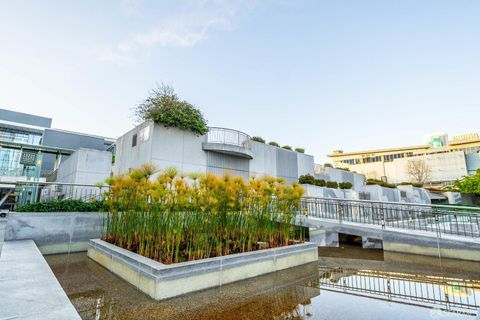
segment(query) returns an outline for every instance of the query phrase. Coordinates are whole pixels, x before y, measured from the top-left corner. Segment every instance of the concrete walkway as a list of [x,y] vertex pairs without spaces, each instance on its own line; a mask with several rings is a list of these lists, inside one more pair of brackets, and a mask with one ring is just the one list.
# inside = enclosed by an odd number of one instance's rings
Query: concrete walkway
[[0,320],[12,319],[60,319],[64,320],[75,319],[81,319],[42,255],[32,240],[25,240],[21,241],[10,241],[4,242],[0,258]]

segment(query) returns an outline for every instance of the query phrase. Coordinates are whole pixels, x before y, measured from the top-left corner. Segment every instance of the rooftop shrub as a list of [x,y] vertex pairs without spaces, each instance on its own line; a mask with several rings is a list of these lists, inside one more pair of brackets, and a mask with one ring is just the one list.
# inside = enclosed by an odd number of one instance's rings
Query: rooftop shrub
[[296,149],[295,147],[295,151],[301,153],[305,153],[305,149],[303,148],[301,148],[297,147]]
[[366,184],[369,185],[377,185],[388,188],[396,188],[396,186],[395,184],[391,184],[377,179],[367,179]]
[[292,151],[292,147],[287,145],[283,146],[282,147],[282,148],[288,150]]
[[328,167],[333,168],[333,165],[330,163],[326,163],[325,162],[324,167]]
[[269,145],[277,147],[281,147],[280,146],[277,142],[272,141],[268,143]]
[[220,177],[210,174],[194,174],[187,176],[180,176],[172,169],[161,171],[154,180],[145,169],[140,168],[139,172],[134,170],[128,175],[115,176],[108,181],[110,186],[107,199],[110,214],[105,217],[106,228],[102,237],[105,241],[147,257],[167,264],[251,251],[266,247],[279,247],[305,240],[304,234],[293,225],[303,192],[302,186],[295,184],[287,184],[281,179],[267,177],[251,179],[246,183],[242,178],[228,176]]
[[352,189],[353,186],[352,183],[348,182],[341,182],[338,184],[340,189]]
[[338,183],[334,181],[327,181],[326,183],[326,187],[331,188],[335,188],[335,189],[339,187]]
[[34,203],[21,206],[16,209],[17,212],[92,212],[105,211],[107,207],[105,201],[100,201],[94,200],[89,202],[85,202],[81,200],[73,199],[63,199],[61,200],[51,200],[39,202]]
[[322,179],[315,179],[314,184],[315,185],[321,187],[325,187],[326,185],[326,181]]
[[258,136],[254,136],[250,138],[252,139],[250,140],[262,143],[265,143],[265,140],[262,138]]
[[414,187],[421,188],[423,187],[423,184],[422,183],[408,182],[403,182],[398,185],[410,185]]
[[197,135],[205,135],[208,131],[207,122],[200,110],[188,102],[179,98],[172,87],[164,84],[154,88],[148,97],[141,103],[134,108],[134,114],[138,120],[142,121],[147,120],[152,120],[156,123],[160,123],[167,127],[173,127],[189,131]]
[[316,179],[315,178],[315,177],[309,174],[305,174],[307,175],[301,175],[299,178],[299,183],[302,184],[314,184]]

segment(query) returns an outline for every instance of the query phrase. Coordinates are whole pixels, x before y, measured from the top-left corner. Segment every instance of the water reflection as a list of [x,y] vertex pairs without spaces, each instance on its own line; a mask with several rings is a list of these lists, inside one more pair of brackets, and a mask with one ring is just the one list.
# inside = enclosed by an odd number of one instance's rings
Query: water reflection
[[480,264],[462,263],[464,269],[443,267],[437,268],[439,262],[431,259],[417,266],[413,261],[416,256],[412,256],[407,265],[385,261],[355,260],[338,257],[321,258],[318,264],[312,264],[260,277],[159,302],[151,299],[82,254],[48,256],[47,260],[74,305],[84,319],[310,319],[467,319],[476,319],[480,300],[480,274],[466,270],[480,270]]

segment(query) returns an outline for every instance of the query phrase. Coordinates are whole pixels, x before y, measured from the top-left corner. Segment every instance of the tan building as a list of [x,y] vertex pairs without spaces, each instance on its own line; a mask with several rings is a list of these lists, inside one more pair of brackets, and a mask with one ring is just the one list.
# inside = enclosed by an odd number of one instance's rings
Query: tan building
[[478,133],[454,136],[449,142],[447,134],[436,135],[429,137],[427,144],[415,146],[383,149],[353,152],[334,151],[329,155],[335,167],[348,168],[352,171],[363,174],[368,178],[383,180],[390,183],[413,182],[420,182],[418,175],[412,174],[414,169],[426,171],[426,183],[441,184],[450,183],[467,175],[475,173],[480,167],[480,139]]

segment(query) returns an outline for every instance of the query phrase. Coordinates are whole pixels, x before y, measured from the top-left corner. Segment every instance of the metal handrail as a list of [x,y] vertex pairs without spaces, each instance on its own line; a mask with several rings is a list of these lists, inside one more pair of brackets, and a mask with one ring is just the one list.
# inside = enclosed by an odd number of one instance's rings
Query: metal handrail
[[329,198],[319,197],[310,197],[302,197],[302,199],[326,200],[355,203],[359,202],[371,204],[382,204],[400,206],[412,206],[417,207],[434,208],[455,209],[473,211],[477,211],[480,215],[480,207],[461,206],[451,205],[424,204],[422,203],[398,202],[382,201],[355,199]]
[[454,206],[456,207],[394,202],[385,202],[361,200],[350,200],[330,198],[302,198],[301,203],[301,213],[309,217],[331,220],[336,221],[341,224],[345,222],[379,226],[383,229],[390,228],[432,232],[438,235],[445,234],[473,238],[480,238],[480,213],[479,208],[466,207]]
[[245,148],[250,149],[252,148],[251,141],[251,137],[247,134],[241,131],[226,128],[218,127],[209,127],[209,132],[205,135],[205,143],[218,143],[239,146]]

